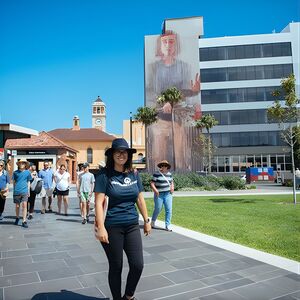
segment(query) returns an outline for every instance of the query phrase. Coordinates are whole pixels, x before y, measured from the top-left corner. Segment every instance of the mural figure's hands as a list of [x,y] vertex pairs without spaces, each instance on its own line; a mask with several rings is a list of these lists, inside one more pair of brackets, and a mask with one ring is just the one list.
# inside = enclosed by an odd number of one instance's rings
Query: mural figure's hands
[[191,90],[194,92],[199,92],[200,90],[200,78],[199,73],[196,73],[195,80],[195,81],[194,83],[192,79],[191,82]]

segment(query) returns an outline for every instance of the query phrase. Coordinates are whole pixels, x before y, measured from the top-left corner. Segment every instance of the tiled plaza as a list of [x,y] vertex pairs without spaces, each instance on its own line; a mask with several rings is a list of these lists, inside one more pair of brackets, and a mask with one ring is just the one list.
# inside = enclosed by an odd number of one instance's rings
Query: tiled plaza
[[[39,213],[40,199],[36,203],[37,212],[33,220],[29,220],[29,229],[14,225],[14,208],[11,197],[7,201],[4,220],[0,222],[0,300],[55,300],[83,300],[110,299],[110,294],[107,279],[108,264],[101,246],[94,238],[92,222],[82,226],[78,206],[78,200],[72,196],[69,217],[57,215],[55,213],[42,215]],[[300,276],[290,272],[201,242],[175,233],[170,233],[163,230],[153,230],[149,237],[143,237],[145,266],[143,274],[137,289],[136,296],[138,300],[152,300],[156,299],[173,300],[204,299],[208,300],[227,299],[233,300],[240,299],[262,300],[267,299],[289,300],[300,299]],[[128,268],[125,260],[123,278],[125,280]]]

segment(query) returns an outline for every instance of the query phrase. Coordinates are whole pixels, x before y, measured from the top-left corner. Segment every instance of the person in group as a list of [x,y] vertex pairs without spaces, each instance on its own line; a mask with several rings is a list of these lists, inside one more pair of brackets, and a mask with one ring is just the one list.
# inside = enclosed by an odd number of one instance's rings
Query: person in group
[[[33,189],[32,191],[32,186],[31,186],[30,191],[30,195],[28,199],[27,206],[28,214],[28,218],[29,220],[33,219],[33,215],[35,202],[36,196],[37,195],[35,191]],[[31,177],[32,177],[31,181],[31,185],[32,185],[33,181],[38,177],[38,174],[36,170],[36,166],[34,164],[30,164],[29,170],[31,173]]]
[[[151,230],[150,220],[148,217],[146,205],[142,191],[143,188],[139,174],[134,172],[132,166],[132,156],[136,149],[129,148],[128,144],[125,139],[121,138],[113,139],[111,148],[107,149],[105,153],[107,158],[106,167],[97,174],[95,184],[95,203],[96,207],[95,226],[96,237],[100,240],[109,262],[109,270],[108,277],[110,289],[114,300],[127,299],[135,299],[134,294],[143,269],[143,255],[142,242],[138,220],[139,216],[135,206],[136,204],[144,220],[144,234],[148,235]],[[121,276],[123,264],[123,249],[127,256],[129,267],[125,291],[125,295],[121,298]],[[105,218],[104,213],[104,206],[107,195],[109,198],[108,208]]]
[[10,179],[8,173],[5,169],[5,162],[4,160],[0,160],[0,220],[3,220],[3,214],[5,206],[6,199],[9,191],[9,185]]
[[66,217],[68,214],[68,200],[70,181],[70,174],[67,172],[65,164],[61,164],[58,171],[54,174],[54,180],[56,184],[57,196],[58,200],[57,205],[58,203],[58,214],[61,214],[61,210],[62,200],[64,203],[64,213]]
[[39,171],[38,175],[43,181],[43,187],[41,193],[42,201],[42,205],[41,214],[44,214],[46,211],[46,198],[48,198],[48,212],[51,213],[52,211],[52,204],[53,184],[53,178],[54,178],[52,169],[51,169],[48,161],[44,161],[44,167],[43,169]]
[[13,198],[14,202],[16,205],[16,216],[15,225],[18,225],[19,221],[19,215],[20,205],[22,205],[22,227],[27,228],[28,228],[28,225],[26,220],[27,216],[27,204],[28,198],[30,194],[30,184],[31,178],[32,180],[31,174],[28,170],[29,166],[29,162],[25,159],[21,158],[17,163],[18,167],[18,170],[14,171],[12,178],[13,180]]
[[87,162],[83,164],[83,172],[79,177],[79,184],[78,191],[77,191],[80,195],[82,210],[82,215],[83,219],[82,224],[86,224],[89,220],[89,216],[90,202],[92,194],[94,189],[94,185],[95,179],[93,174],[89,172],[89,165]]
[[159,171],[154,173],[152,179],[151,183],[151,187],[154,193],[154,201],[155,207],[152,215],[151,224],[154,229],[155,227],[155,222],[158,216],[162,209],[163,204],[164,205],[165,211],[165,229],[168,231],[172,231],[171,227],[172,209],[172,195],[174,191],[174,184],[171,172],[170,171],[171,166],[167,160],[162,160],[164,161],[159,162],[157,166],[159,169]]
[[83,172],[83,164],[81,163],[79,164],[78,165],[77,178],[76,182],[77,192],[77,196],[79,201],[79,205],[80,213],[81,217],[83,217],[83,213],[82,206],[81,196],[79,190],[80,190],[79,179],[80,175],[83,174],[84,170]]

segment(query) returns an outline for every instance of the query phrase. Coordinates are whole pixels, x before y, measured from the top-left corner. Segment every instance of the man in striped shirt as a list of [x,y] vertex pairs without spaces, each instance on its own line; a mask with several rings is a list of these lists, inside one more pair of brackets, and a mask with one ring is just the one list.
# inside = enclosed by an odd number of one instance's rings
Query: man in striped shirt
[[151,183],[151,187],[154,193],[154,201],[155,207],[152,216],[152,220],[151,224],[154,229],[155,227],[155,222],[158,216],[162,209],[163,204],[164,205],[165,211],[165,229],[168,231],[172,231],[170,225],[171,227],[172,209],[172,195],[174,191],[174,184],[171,172],[170,171],[171,165],[165,159],[157,164],[159,171],[154,173]]

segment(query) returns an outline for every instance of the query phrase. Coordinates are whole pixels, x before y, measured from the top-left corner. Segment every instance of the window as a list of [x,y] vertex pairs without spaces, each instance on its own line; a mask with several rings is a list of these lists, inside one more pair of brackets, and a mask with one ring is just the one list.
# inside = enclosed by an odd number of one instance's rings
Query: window
[[290,56],[292,55],[291,46],[291,42],[286,42],[284,43],[275,43],[242,45],[230,46],[218,47],[214,47],[200,48],[199,53],[200,61],[228,60],[241,59],[254,58],[271,57]]
[[93,163],[93,152],[92,148],[88,148],[87,151],[87,162],[89,163]]

